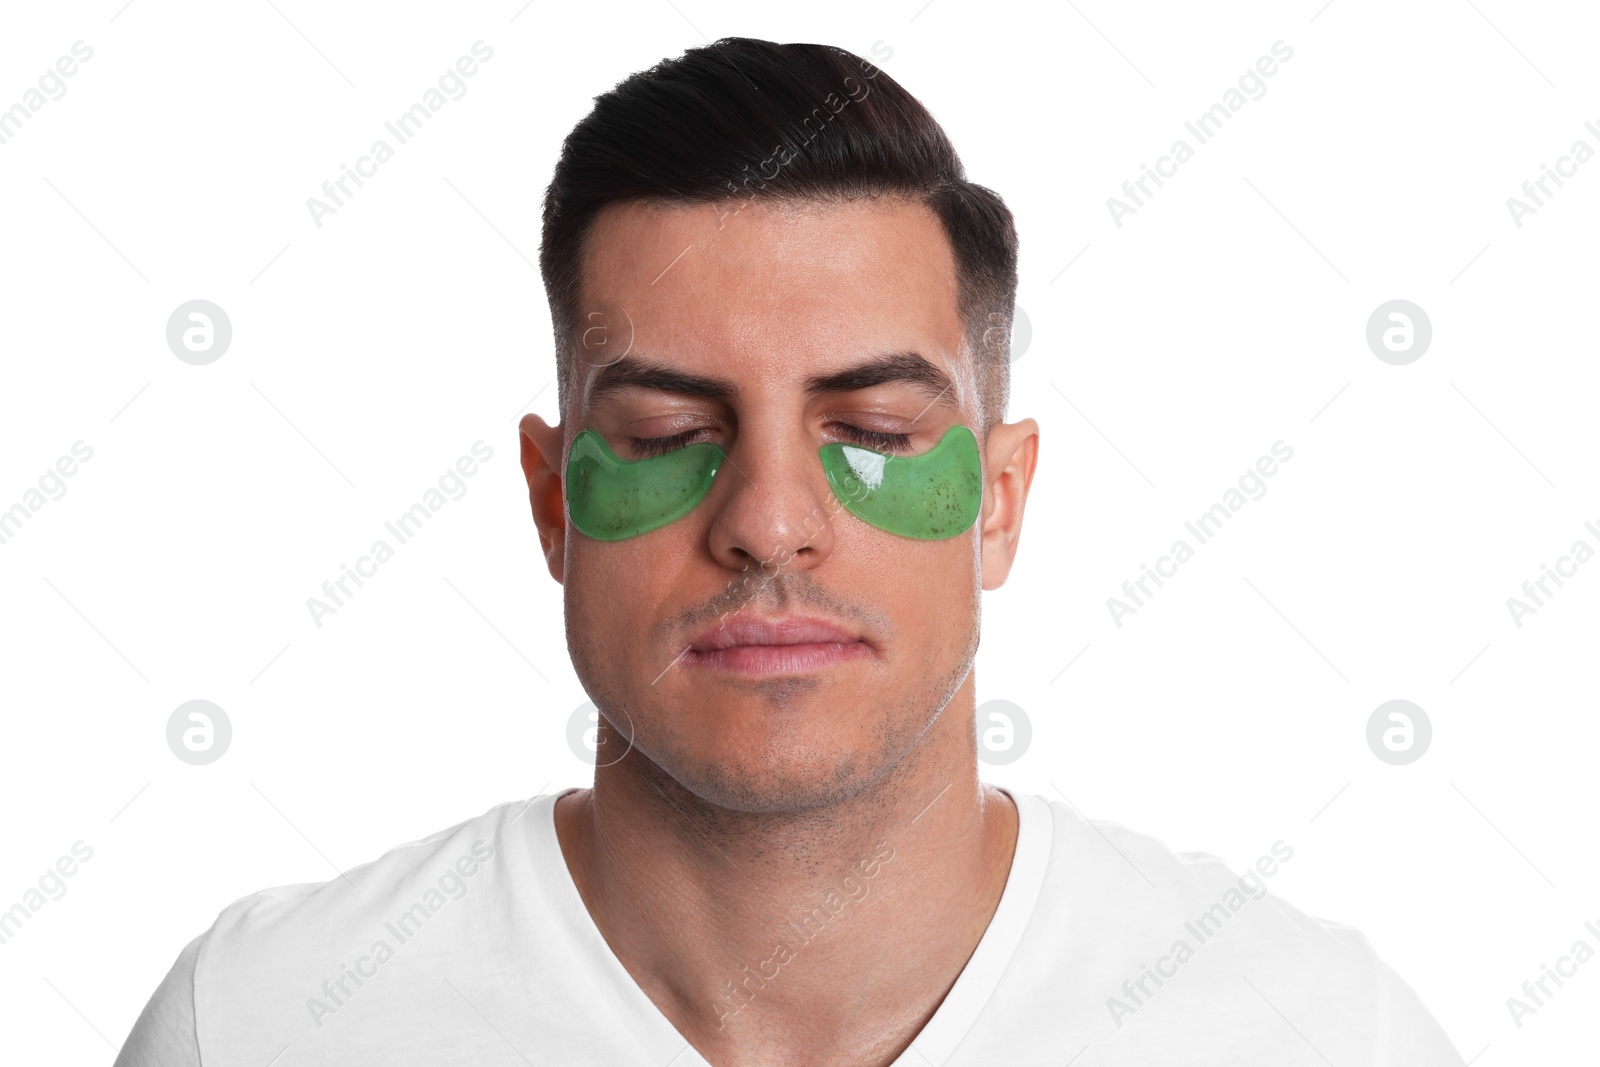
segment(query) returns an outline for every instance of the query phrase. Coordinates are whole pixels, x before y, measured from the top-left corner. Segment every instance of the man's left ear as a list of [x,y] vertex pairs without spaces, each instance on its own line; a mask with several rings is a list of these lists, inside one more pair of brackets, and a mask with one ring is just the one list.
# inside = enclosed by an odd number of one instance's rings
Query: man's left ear
[[1039,430],[1034,419],[1025,419],[1017,423],[997,424],[990,429],[985,447],[987,475],[982,509],[980,513],[982,585],[984,590],[996,589],[1005,582],[1015,558],[1020,539],[1025,504],[1038,456]]

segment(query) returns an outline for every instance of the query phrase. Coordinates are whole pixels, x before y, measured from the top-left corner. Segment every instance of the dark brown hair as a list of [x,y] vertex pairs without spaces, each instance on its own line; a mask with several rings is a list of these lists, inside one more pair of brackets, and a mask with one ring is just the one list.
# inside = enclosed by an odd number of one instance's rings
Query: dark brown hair
[[993,191],[965,180],[963,166],[942,128],[919,102],[879,68],[843,49],[817,44],[781,44],[749,38],[725,38],[634,74],[596,99],[594,109],[567,136],[545,196],[540,264],[551,309],[556,346],[560,411],[567,413],[582,310],[579,304],[584,247],[596,216],[607,205],[636,200],[695,203],[755,200],[829,202],[884,196],[920,201],[938,216],[953,249],[958,305],[977,364],[984,431],[1004,417],[1009,387],[1009,342],[1017,279],[1017,239],[1011,212]]

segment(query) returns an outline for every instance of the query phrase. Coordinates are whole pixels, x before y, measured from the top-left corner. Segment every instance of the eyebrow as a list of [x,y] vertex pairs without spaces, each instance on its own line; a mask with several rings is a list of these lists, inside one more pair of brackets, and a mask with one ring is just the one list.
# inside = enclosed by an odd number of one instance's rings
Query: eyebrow
[[[916,352],[901,352],[881,355],[837,373],[809,377],[806,381],[806,390],[809,395],[840,392],[851,392],[885,384],[900,382],[910,384],[929,397],[931,402],[948,399],[955,383],[945,372]],[[953,397],[945,402],[953,404]]]
[[[886,384],[907,383],[930,398],[930,403],[941,402],[953,406],[953,381],[945,372],[917,352],[907,351],[875,356],[842,371],[808,377],[804,382],[807,395],[854,392]],[[630,355],[600,369],[589,390],[588,403],[594,405],[607,395],[629,388],[641,388],[726,402],[736,399],[739,389],[731,380],[680,371],[640,356]]]

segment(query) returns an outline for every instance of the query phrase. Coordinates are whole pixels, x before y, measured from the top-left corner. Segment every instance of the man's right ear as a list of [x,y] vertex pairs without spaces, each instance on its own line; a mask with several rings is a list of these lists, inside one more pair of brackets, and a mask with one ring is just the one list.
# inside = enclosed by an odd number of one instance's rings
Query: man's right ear
[[519,424],[521,465],[528,485],[532,515],[550,574],[559,583],[563,581],[566,525],[563,478],[561,467],[564,434],[560,426],[551,427],[538,414],[524,414]]

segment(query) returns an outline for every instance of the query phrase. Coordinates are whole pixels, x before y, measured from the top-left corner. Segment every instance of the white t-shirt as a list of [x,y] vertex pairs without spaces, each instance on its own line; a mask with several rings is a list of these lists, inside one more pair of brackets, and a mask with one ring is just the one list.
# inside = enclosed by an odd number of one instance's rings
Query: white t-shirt
[[[566,866],[553,825],[557,793],[497,806],[480,816],[392,851],[329,882],[268,889],[228,905],[210,929],[187,946],[135,1024],[116,1067],[259,1067],[560,1064],[564,1067],[708,1067],[632,979],[593,923]],[[1426,1009],[1357,931],[1303,915],[1266,891],[1272,875],[1293,851],[1280,842],[1241,877],[1207,854],[1176,854],[1157,841],[1114,824],[1084,821],[1069,804],[1006,789],[1019,809],[1019,832],[1012,868],[993,919],[947,997],[894,1067],[1114,1067],[1190,1065],[1461,1067],[1462,1060]],[[833,892],[785,931],[791,953],[851,904],[851,896]],[[744,974],[745,993],[728,993],[728,1007],[758,1004],[761,973],[776,980],[785,957],[776,956]],[[892,856],[862,870],[849,894],[869,893],[872,875],[892,868]]]

